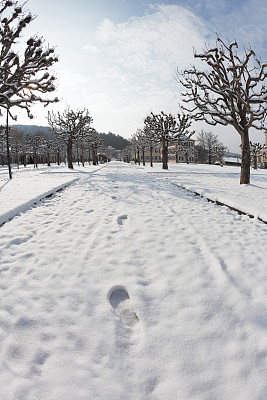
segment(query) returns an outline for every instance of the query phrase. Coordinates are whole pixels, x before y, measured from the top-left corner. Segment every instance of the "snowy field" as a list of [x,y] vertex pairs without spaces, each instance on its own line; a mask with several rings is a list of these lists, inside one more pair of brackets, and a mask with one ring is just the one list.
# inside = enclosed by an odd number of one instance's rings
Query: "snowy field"
[[[229,167],[171,164],[166,172],[157,164],[153,168],[113,162],[108,165],[77,167],[72,172],[63,167],[43,167],[35,171],[31,168],[15,170],[12,181],[8,180],[6,169],[0,169],[0,222],[5,222],[0,229],[0,388],[0,400],[108,400],[230,400],[267,400],[267,225],[257,219],[267,220],[267,170],[252,171],[251,185],[239,185],[239,168]],[[177,186],[181,186],[254,215],[253,219],[212,203]]]

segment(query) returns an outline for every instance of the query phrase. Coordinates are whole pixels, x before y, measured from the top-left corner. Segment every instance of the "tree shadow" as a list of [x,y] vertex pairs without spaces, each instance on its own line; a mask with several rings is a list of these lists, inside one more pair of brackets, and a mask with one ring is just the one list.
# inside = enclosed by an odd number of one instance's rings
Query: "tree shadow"
[[9,180],[7,181],[1,186],[0,187],[0,191],[11,181]]

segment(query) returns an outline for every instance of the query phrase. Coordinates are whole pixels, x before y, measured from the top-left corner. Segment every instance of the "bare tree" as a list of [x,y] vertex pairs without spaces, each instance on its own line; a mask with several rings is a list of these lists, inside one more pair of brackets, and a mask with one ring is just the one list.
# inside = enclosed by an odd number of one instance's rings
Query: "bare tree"
[[168,169],[168,147],[169,143],[173,142],[178,140],[180,136],[185,134],[188,130],[191,124],[191,117],[187,114],[178,114],[177,119],[171,114],[167,114],[162,111],[160,114],[156,115],[152,113],[146,117],[145,121],[145,125],[147,129],[151,130],[154,134],[156,142],[160,143],[162,150],[162,169]]
[[91,126],[93,119],[90,115],[89,111],[88,110],[84,110],[84,114],[81,115],[81,121],[80,119],[79,129],[77,137],[77,145],[80,145],[81,151],[81,162],[84,167],[85,149],[88,139],[90,143],[91,136],[90,134],[93,128]]
[[142,158],[143,166],[145,166],[145,150],[146,150],[148,146],[148,142],[147,142],[145,134],[144,136],[144,131],[138,128],[134,136],[136,138],[138,150],[142,152]]
[[267,112],[266,102],[267,100],[267,89],[264,83],[267,75],[266,69],[267,65],[256,58],[254,51],[250,48],[244,52],[243,56],[239,55],[238,50],[238,44],[234,42],[228,45],[223,42],[218,36],[215,47],[206,46],[205,50],[200,54],[194,53],[194,57],[198,58],[206,63],[209,69],[206,71],[200,71],[194,66],[189,69],[178,73],[178,80],[187,91],[181,94],[182,100],[190,105],[181,107],[191,113],[193,119],[198,120],[202,120],[211,125],[232,125],[241,136],[242,158],[241,167],[240,184],[246,184],[250,182],[250,161],[249,128],[254,128],[260,130],[264,128]]
[[80,110],[76,111],[68,109],[61,113],[48,113],[48,123],[52,131],[58,139],[64,141],[67,147],[67,152],[68,168],[73,169],[73,158],[72,149],[74,140],[78,137],[81,127],[84,110]]
[[43,146],[43,142],[44,140],[42,136],[38,134],[35,135],[27,134],[25,138],[26,140],[27,146],[31,155],[33,159],[34,168],[38,168],[39,159],[39,155],[41,151],[41,147]]
[[252,143],[250,140],[250,149],[252,164],[254,169],[257,169],[257,161],[259,154],[260,156],[261,150],[266,149],[266,146],[259,143]]
[[57,97],[53,99],[44,98],[42,95],[55,90],[55,77],[48,72],[50,68],[58,59],[54,54],[54,49],[48,47],[44,49],[44,43],[43,39],[36,36],[29,38],[26,43],[26,47],[24,53],[20,56],[17,51],[16,46],[18,40],[22,35],[25,28],[31,23],[34,18],[28,11],[24,11],[23,6],[19,6],[17,1],[7,0],[2,0],[0,3],[0,43],[1,47],[0,52],[0,106],[6,110],[6,128],[7,154],[10,180],[12,177],[9,150],[8,123],[8,117],[10,116],[14,119],[10,111],[11,108],[15,106],[26,110],[29,118],[34,118],[29,109],[34,102],[47,104],[58,101]]
[[218,136],[214,134],[210,131],[209,132],[202,130],[197,135],[197,143],[200,148],[202,148],[205,162],[208,162],[208,164],[212,164],[216,161],[222,161],[219,159],[221,159],[223,155],[226,150],[226,147],[219,141]]
[[150,126],[150,118],[148,115],[148,119],[146,118],[145,117],[144,123],[144,127],[143,131],[146,139],[147,146],[149,150],[150,158],[150,166],[153,167],[153,150],[157,145],[158,143],[156,139],[156,135],[154,131],[153,130],[153,126]]

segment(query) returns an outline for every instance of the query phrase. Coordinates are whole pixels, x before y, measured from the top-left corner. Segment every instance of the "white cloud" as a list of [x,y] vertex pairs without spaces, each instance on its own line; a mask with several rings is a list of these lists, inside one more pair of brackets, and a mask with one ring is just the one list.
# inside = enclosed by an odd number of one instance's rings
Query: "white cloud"
[[86,75],[84,75],[70,71],[70,70],[65,69],[63,70],[59,70],[57,74],[57,77],[59,81],[60,86],[64,91],[65,89],[70,90],[76,89],[80,86],[87,84],[90,79],[90,76]]
[[83,50],[88,51],[92,53],[98,53],[100,51],[98,47],[91,45],[87,45],[89,44],[83,46]]
[[115,24],[111,21],[105,19],[99,27],[96,34],[96,40],[100,44],[107,57],[106,62],[103,67],[104,72],[107,65],[111,65],[124,76],[126,71],[129,78],[129,83],[133,84],[135,80],[141,79],[146,83],[148,76],[150,82],[159,80],[166,83],[174,78],[175,72],[177,66],[182,67],[189,64],[192,57],[192,50],[194,46],[202,48],[205,36],[208,32],[200,19],[196,17],[193,13],[180,6],[172,5],[166,6],[158,5],[151,9],[152,13],[141,17],[132,17],[127,22],[119,24]]
[[[203,48],[206,36],[208,32],[201,20],[191,12],[180,6],[174,5],[158,5],[151,7],[149,14],[141,17],[132,17],[124,23],[117,24],[105,18],[98,28],[96,34],[96,44],[100,52],[98,56],[98,69],[96,73],[97,81],[101,82],[100,97],[95,97],[97,92],[92,93],[87,99],[95,118],[96,128],[100,130],[111,130],[114,125],[114,131],[127,137],[134,133],[136,129],[142,127],[145,116],[151,111],[158,112],[162,110],[177,113],[179,100],[178,85],[176,81],[176,75],[177,67],[181,68],[188,67],[193,60],[193,46]],[[106,116],[101,119],[101,112]],[[110,124],[108,129],[106,121]]]

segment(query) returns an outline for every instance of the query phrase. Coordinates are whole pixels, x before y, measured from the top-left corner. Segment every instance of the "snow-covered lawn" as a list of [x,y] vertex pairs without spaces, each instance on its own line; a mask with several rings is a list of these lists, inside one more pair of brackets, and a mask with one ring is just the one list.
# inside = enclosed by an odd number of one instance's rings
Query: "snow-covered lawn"
[[[0,400],[86,400],[90,399],[165,400],[183,399],[204,400],[265,400],[267,396],[267,224],[211,203],[177,186],[182,186],[267,220],[267,170],[252,171],[251,185],[239,186],[239,169],[229,167],[170,164],[168,171],[162,171],[159,164],[153,168],[113,162],[108,165],[77,167],[72,172],[63,167],[40,168],[37,172],[30,168],[14,170],[13,181],[7,180],[7,170],[0,170],[0,221],[15,217],[0,227],[0,361]],[[61,192],[55,191],[67,185]]]

